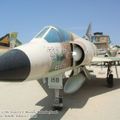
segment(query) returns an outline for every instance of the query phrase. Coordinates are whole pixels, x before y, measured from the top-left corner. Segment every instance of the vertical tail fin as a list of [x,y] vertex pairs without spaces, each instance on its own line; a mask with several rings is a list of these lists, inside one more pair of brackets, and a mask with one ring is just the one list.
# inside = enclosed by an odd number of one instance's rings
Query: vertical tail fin
[[9,33],[4,36],[0,38],[0,46],[7,47],[14,48],[16,44],[17,34],[16,32],[11,32],[13,33]]
[[91,37],[92,39],[92,33],[93,35],[92,30],[92,25],[91,22],[88,26],[87,30],[85,35],[89,41],[92,41]]
[[0,46],[9,47],[10,46],[9,35],[10,34],[6,34],[6,35],[0,38]]

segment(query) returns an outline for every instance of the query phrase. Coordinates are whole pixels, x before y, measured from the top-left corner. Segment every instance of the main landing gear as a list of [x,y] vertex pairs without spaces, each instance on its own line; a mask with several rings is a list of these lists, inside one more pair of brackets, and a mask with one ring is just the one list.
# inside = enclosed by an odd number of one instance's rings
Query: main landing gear
[[111,70],[112,62],[108,62],[107,77],[107,86],[110,88],[112,88],[114,84],[113,75]]
[[112,83],[114,83],[113,80],[113,74],[110,74],[108,78],[107,76],[107,86],[110,88],[112,88],[114,84]]

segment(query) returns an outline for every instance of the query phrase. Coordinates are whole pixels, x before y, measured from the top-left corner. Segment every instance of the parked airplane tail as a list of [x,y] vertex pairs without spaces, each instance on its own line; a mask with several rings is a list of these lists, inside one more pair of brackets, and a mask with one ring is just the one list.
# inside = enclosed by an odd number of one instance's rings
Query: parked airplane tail
[[86,29],[86,33],[84,37],[86,40],[93,41],[91,40],[92,38],[92,27],[91,22],[88,26],[87,31]]
[[14,48],[15,46],[15,45],[17,37],[17,33],[16,32],[12,32],[10,33],[9,33],[4,36],[0,38],[0,46]]
[[9,35],[10,34],[6,34],[6,35],[0,38],[0,46],[9,47],[10,46]]

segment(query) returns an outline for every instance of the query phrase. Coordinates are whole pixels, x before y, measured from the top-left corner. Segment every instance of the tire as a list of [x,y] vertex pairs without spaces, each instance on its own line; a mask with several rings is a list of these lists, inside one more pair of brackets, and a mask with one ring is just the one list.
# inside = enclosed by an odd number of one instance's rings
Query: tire
[[57,111],[56,110],[60,111],[64,108],[61,106],[53,106],[53,111]]
[[112,88],[113,86],[113,82],[114,84],[113,79],[113,74],[112,75],[111,73],[107,79],[107,84],[109,88]]

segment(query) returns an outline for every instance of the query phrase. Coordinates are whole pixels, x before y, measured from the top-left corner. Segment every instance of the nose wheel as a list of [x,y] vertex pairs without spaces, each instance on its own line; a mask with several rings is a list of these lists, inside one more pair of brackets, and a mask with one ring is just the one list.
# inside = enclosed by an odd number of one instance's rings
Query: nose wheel
[[113,78],[112,69],[111,71],[112,62],[108,62],[107,77],[107,86],[110,88],[112,88],[114,84]]
[[56,100],[54,104],[53,105],[53,111],[57,111],[55,110],[61,111],[63,108],[63,98],[56,98]]
[[110,88],[112,88],[114,84],[113,78],[113,74],[110,74],[107,78],[107,86]]

